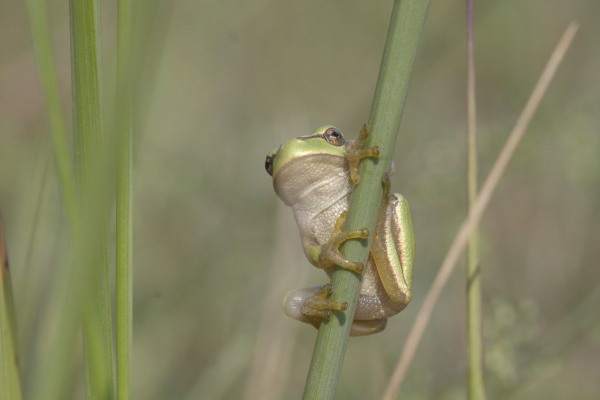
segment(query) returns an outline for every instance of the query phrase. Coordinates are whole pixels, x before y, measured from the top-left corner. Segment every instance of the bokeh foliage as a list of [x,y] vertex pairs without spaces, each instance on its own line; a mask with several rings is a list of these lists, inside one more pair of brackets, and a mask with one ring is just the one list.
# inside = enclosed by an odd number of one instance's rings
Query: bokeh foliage
[[[262,166],[266,153],[287,138],[311,132],[322,124],[334,124],[352,138],[368,118],[392,2],[327,1],[287,2],[205,1],[134,1],[134,40],[135,225],[133,396],[142,399],[250,398],[264,387],[281,391],[280,399],[300,397],[317,331],[287,318],[281,310],[281,298],[294,287],[323,284],[327,276],[311,267],[301,254],[299,237],[289,209],[283,209]],[[598,314],[600,217],[597,205],[600,199],[600,96],[596,85],[600,77],[599,26],[600,4],[596,1],[517,1],[476,2],[475,21],[480,177],[485,177],[558,38],[572,19],[579,20],[580,30],[491,203],[481,227],[486,380],[490,397],[512,399],[596,399],[600,394],[600,327]],[[432,2],[400,129],[402,138],[393,154],[397,169],[392,185],[410,201],[417,241],[413,305],[390,322],[382,334],[350,340],[338,389],[338,398],[378,398],[386,384],[415,313],[466,210],[465,88],[465,2]],[[50,156],[49,128],[32,51],[25,2],[0,1],[0,168],[0,196],[10,254],[25,396],[31,388],[31,370],[47,343],[39,325],[46,316],[48,296],[65,249],[68,228]],[[464,271],[457,272],[444,293],[403,388],[403,398],[465,398]],[[51,29],[67,131],[71,131],[68,1],[49,2]],[[116,1],[102,2],[105,126],[110,126],[114,94]],[[277,377],[275,389],[247,377]],[[279,362],[274,366],[258,357],[268,350]],[[82,397],[82,375],[76,375],[75,394]],[[269,373],[256,374],[259,365]]]

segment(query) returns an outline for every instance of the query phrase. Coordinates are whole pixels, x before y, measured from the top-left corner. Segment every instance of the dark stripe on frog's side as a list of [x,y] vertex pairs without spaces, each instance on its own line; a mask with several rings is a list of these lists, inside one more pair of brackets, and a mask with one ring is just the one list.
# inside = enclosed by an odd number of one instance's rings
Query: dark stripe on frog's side
[[316,134],[311,136],[297,137],[297,139],[302,140],[306,140],[316,138],[324,138],[323,134]]
[[[298,137],[295,139],[304,140],[312,139],[316,138],[320,138],[327,141],[327,137],[326,139],[324,132],[319,134],[312,135],[310,136]],[[342,146],[346,144],[346,140],[340,132],[336,130],[336,132],[340,134],[341,142],[340,144],[330,144],[337,146]]]

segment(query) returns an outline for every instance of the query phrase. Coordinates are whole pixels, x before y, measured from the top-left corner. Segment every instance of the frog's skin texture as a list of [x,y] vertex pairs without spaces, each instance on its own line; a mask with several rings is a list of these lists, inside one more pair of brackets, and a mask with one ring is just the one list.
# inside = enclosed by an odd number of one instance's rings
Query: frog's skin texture
[[[323,126],[310,135],[288,140],[267,155],[265,167],[272,176],[275,192],[293,211],[301,236],[303,249],[308,259],[315,267],[323,269],[330,277],[336,264],[356,272],[365,271],[350,336],[360,336],[376,333],[384,329],[388,318],[403,310],[410,302],[415,243],[408,202],[400,194],[391,194],[388,173],[383,176],[384,193],[369,257],[366,265],[344,259],[339,253],[338,248],[343,241],[354,238],[365,238],[370,235],[367,228],[342,233],[343,225],[351,194],[355,186],[360,180],[357,171],[360,158],[379,156],[378,146],[362,150],[368,131],[365,125],[357,140],[346,141],[340,131],[332,126]],[[322,318],[331,318],[331,310],[346,310],[347,304],[326,299],[334,289],[328,283],[321,287],[303,288],[289,292],[284,299],[284,309],[287,315],[318,328]]]

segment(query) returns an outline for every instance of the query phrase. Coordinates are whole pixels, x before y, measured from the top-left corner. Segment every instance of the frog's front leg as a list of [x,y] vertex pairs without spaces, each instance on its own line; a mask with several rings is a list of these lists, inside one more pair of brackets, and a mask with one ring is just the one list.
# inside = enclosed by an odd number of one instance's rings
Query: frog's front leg
[[369,232],[368,228],[364,228],[351,231],[342,231],[342,227],[345,221],[346,213],[344,210],[337,220],[331,235],[327,243],[316,245],[311,245],[303,237],[303,246],[306,256],[313,265],[321,269],[327,269],[331,267],[335,264],[358,273],[362,272],[364,268],[364,264],[360,262],[352,262],[343,257],[339,252],[339,246],[345,241],[354,238],[360,238],[365,239],[369,237]]
[[349,140],[347,146],[347,152],[346,157],[348,161],[351,178],[352,182],[356,185],[359,183],[361,178],[358,172],[359,163],[362,158],[371,157],[379,157],[380,153],[380,149],[377,145],[370,148],[364,149],[363,148],[366,139],[370,132],[368,125],[365,124],[356,140]]
[[383,178],[384,186],[384,194],[371,249],[371,253],[375,262],[380,279],[387,294],[394,303],[407,305],[410,301],[412,296],[412,277],[414,261],[415,245],[413,227],[408,202],[401,194],[390,194],[390,182],[388,174],[384,174]]

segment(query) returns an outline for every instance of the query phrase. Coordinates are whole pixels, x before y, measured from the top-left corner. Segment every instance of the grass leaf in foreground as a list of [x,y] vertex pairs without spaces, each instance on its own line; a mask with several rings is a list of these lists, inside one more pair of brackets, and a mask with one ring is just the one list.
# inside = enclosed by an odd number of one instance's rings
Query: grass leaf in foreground
[[117,157],[116,218],[116,342],[117,394],[118,400],[127,400],[131,398],[131,380],[130,375],[132,343],[132,196],[132,86],[131,78],[132,30],[132,4],[130,0],[118,0],[117,65]]
[[102,172],[105,167],[102,151],[101,108],[101,63],[100,4],[98,0],[70,0],[72,90],[73,104],[73,126],[76,178],[80,207],[78,230],[75,239],[77,268],[85,270],[79,273],[81,281],[76,283],[87,289],[82,293],[82,316],[84,339],[86,382],[86,399],[110,399],[114,397],[113,380],[111,315],[106,248],[106,190]]

